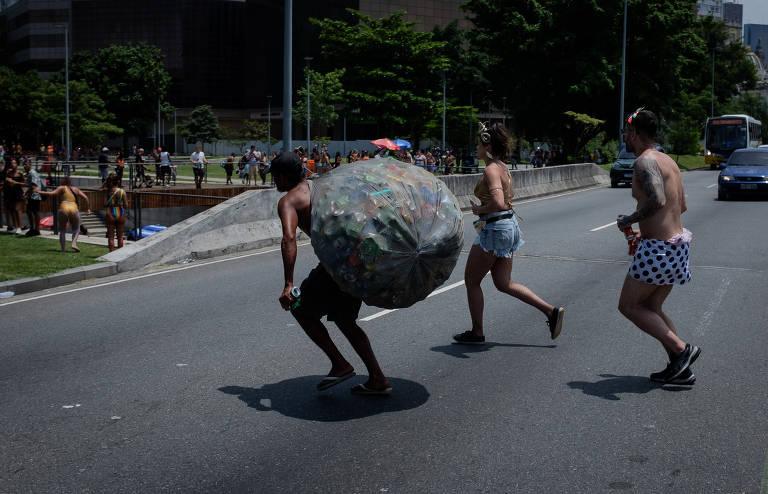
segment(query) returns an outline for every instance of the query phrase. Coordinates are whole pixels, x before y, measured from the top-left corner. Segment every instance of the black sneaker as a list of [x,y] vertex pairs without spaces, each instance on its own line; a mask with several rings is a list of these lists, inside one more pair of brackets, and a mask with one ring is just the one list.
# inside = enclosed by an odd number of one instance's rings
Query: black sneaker
[[696,378],[689,366],[680,375],[670,380],[669,375],[671,365],[669,362],[667,366],[663,371],[653,373],[649,376],[651,381],[664,384],[687,385],[694,385]]
[[667,380],[665,384],[684,385],[692,385],[696,382],[696,378],[689,365],[677,378]]
[[686,344],[685,349],[674,357],[668,367],[669,371],[668,381],[674,379],[681,375],[685,369],[691,365],[696,360],[700,354],[700,350],[699,347]]
[[474,345],[485,344],[485,337],[476,335],[470,331],[466,331],[464,332],[453,336],[454,341],[459,344]]
[[552,340],[556,339],[559,335],[561,333],[564,315],[564,307],[555,307],[549,317],[547,321]]

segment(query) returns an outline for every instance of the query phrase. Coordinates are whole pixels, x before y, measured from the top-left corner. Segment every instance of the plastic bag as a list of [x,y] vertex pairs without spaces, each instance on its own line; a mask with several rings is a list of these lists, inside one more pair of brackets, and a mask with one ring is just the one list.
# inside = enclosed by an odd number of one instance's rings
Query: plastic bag
[[463,226],[462,213],[455,197],[444,183],[425,170],[387,157],[357,162],[334,169],[313,181],[311,242],[316,254],[325,268],[343,291],[364,300],[369,305],[385,308],[405,308],[423,299],[449,278],[463,246]]

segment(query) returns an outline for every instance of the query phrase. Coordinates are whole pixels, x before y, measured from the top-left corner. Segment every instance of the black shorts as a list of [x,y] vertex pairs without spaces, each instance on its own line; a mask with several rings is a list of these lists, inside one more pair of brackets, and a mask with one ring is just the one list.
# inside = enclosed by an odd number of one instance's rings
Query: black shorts
[[362,300],[343,292],[321,264],[314,268],[300,286],[301,294],[301,305],[294,311],[299,315],[319,320],[326,314],[328,321],[356,321],[361,307]]
[[26,211],[29,213],[36,213],[40,211],[40,206],[41,200],[29,199],[27,199]]
[[203,168],[193,168],[195,177],[204,177],[205,173]]

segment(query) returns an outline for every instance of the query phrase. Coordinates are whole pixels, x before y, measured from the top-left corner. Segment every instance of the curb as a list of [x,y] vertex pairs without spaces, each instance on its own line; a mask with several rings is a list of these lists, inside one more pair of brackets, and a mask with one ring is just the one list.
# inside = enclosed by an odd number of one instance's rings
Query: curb
[[15,295],[39,291],[70,284],[89,279],[100,278],[117,274],[117,264],[110,262],[103,262],[99,263],[65,270],[45,276],[24,278],[0,282],[0,292],[12,291]]

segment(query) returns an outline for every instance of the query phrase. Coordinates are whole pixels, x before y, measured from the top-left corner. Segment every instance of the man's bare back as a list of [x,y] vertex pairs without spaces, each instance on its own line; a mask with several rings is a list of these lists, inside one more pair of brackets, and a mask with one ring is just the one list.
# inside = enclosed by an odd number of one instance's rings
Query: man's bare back
[[278,202],[278,212],[283,223],[283,228],[293,226],[294,232],[296,227],[300,228],[305,234],[310,235],[311,225],[311,192],[307,181],[303,180],[298,184],[287,192]]
[[632,194],[637,201],[637,211],[628,218],[638,222],[642,237],[665,240],[683,232],[681,215],[686,209],[685,196],[683,191],[681,174],[677,165],[669,156],[654,149],[647,149],[635,160]]

